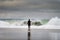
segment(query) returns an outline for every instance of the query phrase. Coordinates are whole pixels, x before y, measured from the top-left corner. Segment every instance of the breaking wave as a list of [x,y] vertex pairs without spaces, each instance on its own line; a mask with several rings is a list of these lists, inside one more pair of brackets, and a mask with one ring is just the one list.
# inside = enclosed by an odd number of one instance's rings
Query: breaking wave
[[54,18],[52,18],[47,24],[40,26],[42,29],[60,29],[60,18],[56,17]]
[[[32,21],[31,25],[32,24],[31,28],[42,29],[60,29],[60,18],[56,17],[51,19],[50,20],[47,24],[45,24],[43,25],[41,20],[30,20]],[[0,19],[0,28],[28,28],[27,25],[27,20],[22,20],[20,21],[21,20],[16,21],[18,20],[13,21],[15,20],[11,21],[1,21]]]
[[60,25],[60,18],[56,17],[54,18],[53,18],[46,24],[53,25]]
[[[27,21],[29,20],[14,20],[4,21],[0,20],[0,26],[4,26],[2,25],[7,26],[27,26]],[[39,26],[42,25],[41,20],[37,21],[39,20],[33,20],[31,23],[31,25]]]

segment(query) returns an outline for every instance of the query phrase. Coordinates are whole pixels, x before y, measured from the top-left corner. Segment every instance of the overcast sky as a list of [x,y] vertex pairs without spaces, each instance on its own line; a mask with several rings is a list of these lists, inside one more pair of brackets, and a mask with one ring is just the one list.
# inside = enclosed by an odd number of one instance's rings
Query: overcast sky
[[51,18],[56,16],[60,17],[60,0],[0,0],[0,18],[26,18],[24,17],[28,18],[28,16],[32,18],[37,18],[35,17],[40,18]]

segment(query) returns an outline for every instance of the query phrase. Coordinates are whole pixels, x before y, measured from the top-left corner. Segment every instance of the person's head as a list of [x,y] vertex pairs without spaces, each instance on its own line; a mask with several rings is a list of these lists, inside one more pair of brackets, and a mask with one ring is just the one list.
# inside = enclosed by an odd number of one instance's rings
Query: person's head
[[30,22],[30,19],[29,20]]

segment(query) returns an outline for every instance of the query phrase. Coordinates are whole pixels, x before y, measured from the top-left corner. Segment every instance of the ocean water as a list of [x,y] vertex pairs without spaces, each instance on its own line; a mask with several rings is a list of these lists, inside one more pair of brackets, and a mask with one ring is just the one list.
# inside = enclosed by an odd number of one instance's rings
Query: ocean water
[[[49,20],[48,19],[40,20],[35,20],[37,19],[31,20],[31,28],[40,29],[60,29],[60,18],[56,17],[53,18]],[[28,28],[28,27],[27,21],[29,21],[24,19],[24,20],[11,19],[6,20],[8,19],[4,20],[0,20],[0,28]]]
[[[27,28],[29,27],[26,25],[26,23],[28,20],[10,20],[10,19],[9,20],[0,20],[0,40],[60,40],[60,29],[56,29],[56,28],[60,28],[59,26],[60,26],[59,23],[60,23],[60,19],[58,17],[53,18],[47,24],[45,24],[45,26],[42,25],[42,26],[38,26],[37,25],[36,26],[34,25],[34,26],[30,26],[32,27],[30,31],[29,32]],[[35,20],[33,22],[41,22],[42,23],[42,21],[41,20]],[[21,24],[23,24],[22,26]],[[25,22],[25,25],[24,22]],[[31,21],[32,21],[32,20]],[[26,22],[25,21],[26,21]],[[57,23],[58,22],[58,23]],[[58,25],[57,25],[58,24]],[[53,25],[53,26],[52,26]],[[41,27],[41,28],[40,28]]]
[[[28,20],[26,19],[0,19],[0,24],[3,25],[1,24],[10,25],[20,26],[24,26],[27,25]],[[42,19],[39,20],[35,19],[31,19],[31,25],[39,26],[45,24],[49,21],[48,19],[44,19],[40,20]]]

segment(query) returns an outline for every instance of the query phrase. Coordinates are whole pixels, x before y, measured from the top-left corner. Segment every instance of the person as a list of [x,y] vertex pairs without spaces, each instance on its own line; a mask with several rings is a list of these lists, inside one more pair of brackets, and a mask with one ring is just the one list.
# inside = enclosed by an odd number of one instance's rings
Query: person
[[28,21],[28,27],[30,30],[31,23],[30,18]]
[[30,30],[31,22],[29,18],[27,25],[28,23],[28,40],[30,40],[31,36]]

